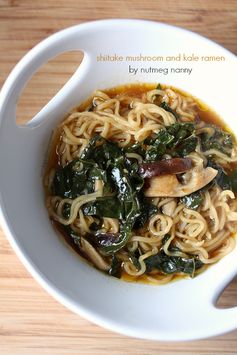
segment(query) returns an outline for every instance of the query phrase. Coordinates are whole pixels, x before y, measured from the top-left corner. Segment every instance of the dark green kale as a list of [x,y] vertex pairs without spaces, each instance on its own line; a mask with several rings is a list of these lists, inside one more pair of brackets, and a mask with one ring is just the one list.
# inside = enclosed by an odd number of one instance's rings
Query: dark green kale
[[194,152],[198,143],[198,138],[194,136],[191,136],[183,140],[183,142],[178,145],[174,152],[173,156],[178,156],[182,157],[186,156],[192,152]]
[[85,204],[82,209],[84,215],[91,215],[96,216],[113,218],[120,219],[124,219],[124,216],[123,207],[120,202],[120,200],[116,197],[107,196],[103,197],[99,197],[94,201]]
[[52,186],[52,190],[53,194],[64,198],[71,198],[73,199],[85,193],[90,193],[94,191],[95,181],[99,179],[104,182],[104,191],[110,191],[111,189],[109,178],[107,174],[107,168],[116,163],[124,160],[122,150],[117,145],[107,141],[99,135],[95,135],[84,150],[80,158],[72,161],[64,167],[57,168],[56,171]]
[[88,160],[92,159],[93,161],[94,153],[94,149],[104,142],[105,141],[104,138],[97,134],[96,135],[95,134],[91,140],[90,140],[88,144],[83,151],[82,156],[81,154],[81,159],[84,160]]
[[171,108],[166,102],[162,102],[160,105],[160,107],[167,111],[168,112],[172,113],[178,121],[179,117],[180,118],[179,114],[175,111],[172,109]]
[[103,180],[106,186],[108,181],[106,171],[98,167],[97,163],[90,160],[75,159],[64,167],[60,167],[56,169],[55,175],[53,180],[52,189],[52,193],[63,198],[69,198],[73,199],[85,193],[90,193],[94,191],[94,184],[97,179]]
[[182,273],[187,274],[191,276],[194,276],[195,270],[196,270],[202,266],[202,264],[197,258],[193,257],[186,258],[177,256],[172,256],[166,255],[164,251],[162,249],[158,254],[154,255],[151,256],[146,259],[145,258],[146,268],[146,272],[150,272],[154,270],[158,270],[164,273],[165,274],[169,274]]
[[[146,272],[148,273],[154,270],[158,270],[165,274],[171,274],[182,273],[187,274],[193,277],[196,270],[203,266],[203,264],[197,257],[189,256],[188,257],[172,256],[166,254],[163,249],[164,246],[170,238],[170,234],[166,234],[162,241],[162,246],[160,251],[156,254],[149,257],[145,260],[146,268]],[[169,250],[170,252],[174,253],[180,252],[180,249],[178,247],[170,245]]]
[[108,270],[109,275],[119,278],[121,277],[121,262],[113,253],[111,265],[109,271]]
[[237,192],[237,169],[233,169],[229,175],[226,172],[222,167],[211,159],[208,159],[207,167],[208,166],[209,166],[217,170],[218,172],[214,180],[223,190],[232,190],[233,192]]
[[[145,180],[137,173],[138,165],[136,161],[127,158],[125,153],[117,144],[110,142],[98,135],[92,138],[79,159],[73,161],[64,167],[57,169],[53,183],[53,193],[56,195],[73,199],[83,194],[94,192],[96,179],[102,180],[104,184],[104,191],[108,191],[112,192],[113,196],[100,197],[95,200],[84,205],[82,209],[85,215],[92,215],[100,218],[105,217],[116,218],[120,220],[120,233],[114,237],[108,234],[101,236],[97,235],[97,242],[104,254],[112,254],[121,249],[127,242],[131,236],[131,232],[136,221],[142,212],[144,220],[144,211],[141,211],[141,206],[138,197],[138,193],[142,194],[141,190]],[[65,204],[63,213],[65,218],[68,218],[70,214],[70,204]]]
[[203,195],[201,190],[197,191],[181,198],[180,197],[180,201],[184,204],[189,208],[195,210],[200,206],[203,201]]
[[146,139],[144,143],[148,145],[145,156],[145,161],[155,161],[160,159],[166,152],[171,142],[174,141],[175,137],[169,133],[166,129],[163,129],[157,133],[155,137]]
[[122,167],[114,166],[111,172],[111,178],[117,191],[117,195],[118,199],[122,202],[124,208],[123,215],[126,219],[127,214],[131,211],[135,196],[134,188],[131,183],[128,174]]
[[[145,139],[144,144],[154,146],[158,145],[162,143],[163,144],[164,144],[165,149],[171,143],[175,140],[175,136],[171,133],[170,134],[167,128],[163,128],[165,129],[162,129],[156,134],[149,138]],[[172,127],[171,125],[170,127]]]
[[70,217],[71,205],[72,204],[66,203],[65,203],[63,207],[62,214],[65,219],[68,219]]
[[153,162],[161,159],[161,158],[166,152],[166,148],[162,143],[160,144],[152,145],[147,149],[145,157],[145,161],[149,162]]
[[152,215],[158,212],[158,208],[154,205],[149,202],[148,199],[144,198],[143,194],[140,194],[138,197],[140,205],[140,215],[138,216],[134,225],[134,228],[137,229],[142,228],[147,222]]
[[76,245],[80,247],[81,243],[81,237],[75,232],[74,232],[70,226],[64,226],[62,227],[64,232],[66,232],[67,236],[69,236],[74,243]]
[[85,188],[86,183],[87,179],[87,174],[88,168],[81,170],[77,169],[78,161],[73,161],[64,167],[60,167],[56,170],[52,186],[53,194],[59,196],[63,198],[74,198],[78,196],[82,193]]
[[232,170],[231,172],[226,179],[228,182],[228,186],[229,184],[230,188],[233,192],[237,192],[237,169]]
[[135,267],[138,272],[141,268],[141,266],[137,256],[133,253],[132,252],[128,252],[128,257],[130,261]]
[[[100,243],[102,252],[107,255],[112,254],[124,247],[129,240],[131,236],[132,230],[137,217],[139,216],[140,212],[140,210],[138,202],[136,198],[134,198],[130,206],[130,210],[127,214],[126,220],[121,223],[120,226],[120,231],[119,235],[114,238],[110,238],[109,232],[107,235],[107,239],[103,238],[103,243]],[[100,240],[100,235],[98,235],[98,240]]]
[[142,157],[144,158],[145,157],[145,153],[146,153],[144,148],[142,142],[137,142],[133,144],[123,149],[123,150],[125,154],[128,153],[134,153],[138,154]]
[[164,154],[169,154],[174,157],[180,156],[181,157],[188,155],[191,152],[195,151],[198,141],[197,137],[195,135],[195,127],[193,123],[188,122],[186,123],[176,123],[161,130],[155,135],[151,138],[146,139],[144,142],[147,146],[145,157],[145,161],[149,162],[153,162],[161,159]]
[[225,154],[230,155],[232,149],[234,144],[234,139],[232,135],[228,133],[217,127],[209,125],[201,129],[200,130],[201,133],[199,134],[202,150],[205,151],[213,149],[217,150]]
[[184,123],[175,123],[170,126],[167,127],[167,131],[170,132],[168,133],[174,136],[173,145],[171,146],[176,146],[184,140],[190,136],[195,133],[195,127],[194,123],[190,122],[186,122]]

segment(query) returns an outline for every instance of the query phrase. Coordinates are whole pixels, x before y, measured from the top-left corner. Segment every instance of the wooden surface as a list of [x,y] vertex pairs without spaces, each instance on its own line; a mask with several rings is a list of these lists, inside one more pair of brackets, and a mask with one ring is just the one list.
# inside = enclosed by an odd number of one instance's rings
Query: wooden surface
[[[185,354],[237,354],[237,331],[218,337],[199,341],[184,343],[162,343],[138,340],[129,338],[112,333],[92,324],[67,310],[44,291],[29,274],[18,260],[1,231],[0,232],[0,354],[118,354],[172,354],[176,353]],[[16,63],[25,53],[42,39],[60,29],[86,21],[107,18],[144,18],[169,23],[189,29],[204,35],[224,46],[236,54],[237,50],[237,0],[196,1],[168,0],[164,1],[150,0],[121,1],[105,0],[97,1],[87,0],[83,1],[69,0],[46,1],[42,0],[0,0],[0,87]],[[18,107],[18,120],[27,120],[57,91],[76,68],[80,59],[74,52],[59,57],[43,67],[30,83],[24,92]],[[222,306],[228,306],[237,305],[237,278],[225,292],[219,303]]]

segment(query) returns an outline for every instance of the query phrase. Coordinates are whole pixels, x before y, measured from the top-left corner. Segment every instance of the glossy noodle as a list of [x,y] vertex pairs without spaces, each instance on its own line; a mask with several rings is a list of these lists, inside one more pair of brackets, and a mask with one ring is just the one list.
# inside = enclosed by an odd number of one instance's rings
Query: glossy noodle
[[113,276],[129,280],[135,280],[163,284],[169,282],[176,277],[187,276],[193,277],[232,251],[235,246],[235,236],[237,217],[237,202],[235,196],[237,189],[237,174],[235,168],[237,157],[234,137],[220,121],[205,120],[205,109],[196,99],[173,88],[159,85],[130,85],[105,91],[95,91],[85,103],[68,115],[58,128],[50,154],[45,176],[46,202],[47,209],[55,227],[72,242],[74,249],[97,268]]

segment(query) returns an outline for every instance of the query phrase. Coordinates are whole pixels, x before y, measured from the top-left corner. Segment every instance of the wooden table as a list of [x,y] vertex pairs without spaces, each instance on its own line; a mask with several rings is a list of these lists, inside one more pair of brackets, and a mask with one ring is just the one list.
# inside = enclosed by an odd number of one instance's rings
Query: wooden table
[[[24,268],[9,245],[2,232],[0,230],[0,354],[111,354],[172,354],[176,352],[183,354],[237,354],[237,331],[218,337],[199,341],[184,343],[164,343],[138,340],[122,336],[105,330],[72,313],[57,302],[42,289]],[[206,36],[224,46],[236,54],[237,50],[237,0],[198,0],[194,1],[184,0],[168,0],[164,1],[150,0],[129,0],[125,1],[101,0],[96,1],[90,0],[83,1],[69,0],[46,1],[42,0],[0,0],[0,87],[19,59],[31,48],[47,36],[60,29],[86,21],[107,18],[144,18],[172,24],[186,28]],[[77,53],[69,53],[61,56],[44,66],[35,76],[24,91],[18,106],[17,117],[20,122],[31,118],[63,84],[75,70],[79,61]],[[237,278],[227,289],[219,302],[221,306],[229,306],[237,305]]]

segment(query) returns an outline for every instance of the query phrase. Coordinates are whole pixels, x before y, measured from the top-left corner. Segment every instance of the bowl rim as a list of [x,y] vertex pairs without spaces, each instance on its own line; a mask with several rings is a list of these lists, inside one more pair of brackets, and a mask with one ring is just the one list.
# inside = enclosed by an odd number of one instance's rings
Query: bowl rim
[[[209,330],[208,334],[205,330],[205,335],[201,334],[198,334],[187,337],[171,337],[167,336],[167,338],[163,337],[163,339],[151,337],[147,337],[147,334],[138,333],[136,328],[135,330],[121,326],[106,317],[102,317],[90,311],[90,309],[80,305],[80,299],[77,304],[64,294],[37,268],[30,256],[26,254],[24,250],[14,237],[14,232],[11,227],[11,223],[7,214],[4,208],[4,203],[0,190],[0,217],[1,225],[5,234],[13,249],[23,264],[30,273],[44,289],[62,304],[75,313],[89,320],[98,325],[121,334],[143,339],[171,341],[176,341],[193,340],[221,334],[234,329],[231,326],[227,329],[223,329],[218,333],[215,331]],[[219,48],[222,52],[236,60],[236,56],[231,52],[217,43],[197,33],[180,27],[154,21],[135,19],[107,19],[101,20],[87,22],[73,26],[67,28],[57,32],[40,42],[37,46],[48,43],[48,40],[55,36],[59,36],[62,34],[78,28],[92,28],[98,26],[103,26],[104,24],[119,25],[127,23],[146,24],[146,25],[151,24],[183,33],[190,33],[191,35]],[[9,93],[9,89],[17,72],[21,69],[19,64],[17,64],[4,84],[0,93],[0,112],[5,99]],[[27,57],[31,54],[34,48],[27,53]],[[19,63],[25,58],[23,57]]]

